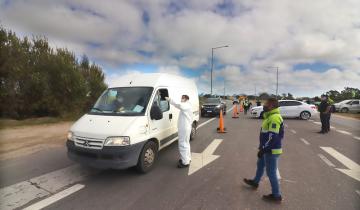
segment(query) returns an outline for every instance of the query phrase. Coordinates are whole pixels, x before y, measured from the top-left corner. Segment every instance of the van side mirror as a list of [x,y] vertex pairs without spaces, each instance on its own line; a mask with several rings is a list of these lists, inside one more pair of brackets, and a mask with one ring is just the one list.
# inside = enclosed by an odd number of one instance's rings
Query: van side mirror
[[157,104],[153,104],[153,105],[150,111],[150,118],[153,120],[159,120],[163,118],[163,114],[160,108]]

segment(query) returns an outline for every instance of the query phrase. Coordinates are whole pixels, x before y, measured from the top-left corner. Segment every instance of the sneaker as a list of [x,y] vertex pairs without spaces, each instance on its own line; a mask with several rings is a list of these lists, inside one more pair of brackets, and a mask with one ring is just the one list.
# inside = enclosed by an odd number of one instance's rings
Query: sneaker
[[254,180],[244,178],[243,181],[248,185],[256,189],[257,187],[258,189],[259,184],[254,181]]
[[268,194],[270,195],[263,195],[263,199],[266,201],[275,202],[280,202],[282,201],[282,197],[281,195],[279,196],[275,196],[272,194]]

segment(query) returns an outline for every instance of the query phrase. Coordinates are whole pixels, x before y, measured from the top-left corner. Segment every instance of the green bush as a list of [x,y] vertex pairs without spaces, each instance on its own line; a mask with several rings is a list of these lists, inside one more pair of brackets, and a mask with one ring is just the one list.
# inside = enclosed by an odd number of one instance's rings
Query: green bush
[[50,116],[57,117],[61,116],[78,115],[89,109],[96,99],[107,87],[104,81],[104,74],[101,68],[95,64],[91,64],[85,54],[79,62],[74,54],[66,49],[54,49],[50,47],[46,38],[42,37],[35,37],[31,39],[27,37],[21,39],[13,32],[0,27],[0,116],[18,119],[33,117]]

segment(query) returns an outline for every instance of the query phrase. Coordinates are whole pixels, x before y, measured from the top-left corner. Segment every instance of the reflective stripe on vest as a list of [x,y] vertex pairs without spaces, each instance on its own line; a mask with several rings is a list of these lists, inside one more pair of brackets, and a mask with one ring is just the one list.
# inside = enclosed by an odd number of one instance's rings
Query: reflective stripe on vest
[[282,149],[272,149],[272,154],[276,155],[277,154],[282,154]]

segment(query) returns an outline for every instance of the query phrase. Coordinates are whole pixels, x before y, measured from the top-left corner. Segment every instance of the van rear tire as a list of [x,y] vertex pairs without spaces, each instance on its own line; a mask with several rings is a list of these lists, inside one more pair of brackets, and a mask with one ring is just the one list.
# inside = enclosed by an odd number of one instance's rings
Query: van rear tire
[[140,154],[138,162],[136,168],[138,172],[142,173],[146,173],[152,170],[154,166],[157,159],[158,153],[157,145],[155,142],[151,141],[148,141],[144,146]]

